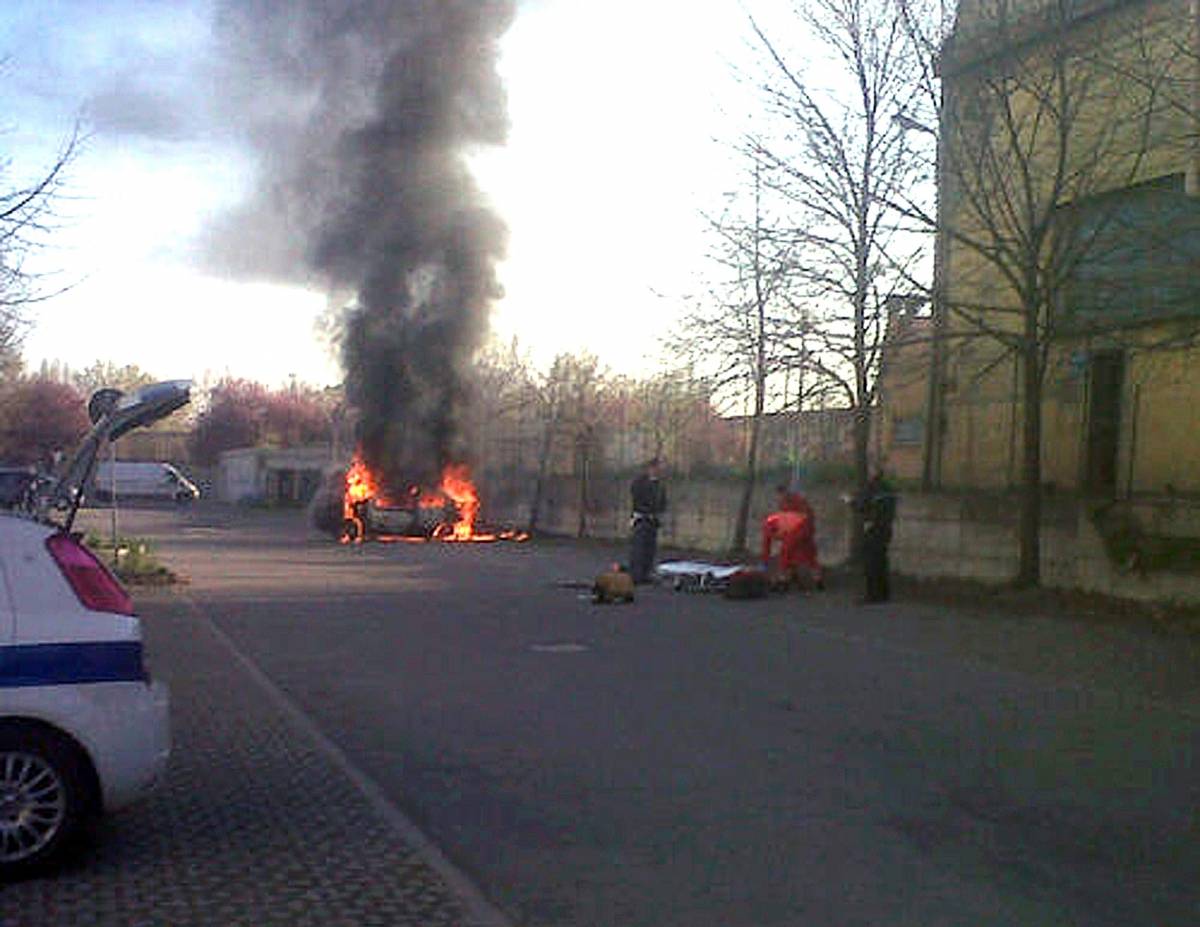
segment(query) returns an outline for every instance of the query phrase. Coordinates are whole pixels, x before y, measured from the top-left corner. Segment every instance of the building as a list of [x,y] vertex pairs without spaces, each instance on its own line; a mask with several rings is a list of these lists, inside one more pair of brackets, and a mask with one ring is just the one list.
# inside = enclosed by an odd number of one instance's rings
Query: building
[[[939,423],[930,452],[938,483],[945,488],[1001,488],[1020,484],[1030,468],[1029,448],[1037,448],[1041,482],[1048,487],[1108,498],[1200,494],[1200,289],[1199,106],[1190,89],[1200,77],[1200,61],[1178,37],[1197,33],[1196,13],[1185,2],[974,0],[961,4],[957,28],[943,54],[942,157],[940,176],[942,358],[932,387]],[[897,405],[889,440],[916,438]]]
[[[761,471],[791,466],[802,473],[824,469],[851,468],[853,461],[853,439],[854,411],[843,408],[823,409],[808,409],[798,412],[773,412],[764,414],[759,437],[758,462]],[[749,440],[752,419],[748,415],[717,419],[737,439],[726,442],[729,452],[719,463],[724,466],[735,468],[744,466],[746,444]]]
[[874,444],[872,457],[892,476],[906,482],[915,482],[921,479],[925,447],[933,322],[927,304],[909,301],[892,306],[888,317],[877,380],[878,412],[872,432]]
[[[329,446],[324,445],[292,448],[243,448],[226,451],[219,456],[215,485],[218,501],[233,503],[256,503],[272,505],[305,505],[311,500],[328,469],[334,464]],[[340,461],[343,467],[347,461]]]

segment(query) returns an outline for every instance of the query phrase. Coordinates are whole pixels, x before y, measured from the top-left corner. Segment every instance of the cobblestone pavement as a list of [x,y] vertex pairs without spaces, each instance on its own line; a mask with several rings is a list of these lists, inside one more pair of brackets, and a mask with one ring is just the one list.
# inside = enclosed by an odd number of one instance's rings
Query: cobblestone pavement
[[299,717],[294,716],[234,654],[216,631],[181,600],[163,596],[143,612],[152,670],[171,684],[174,749],[166,779],[148,799],[101,822],[79,858],[54,875],[0,887],[1,927],[68,927],[76,925],[260,927],[498,924],[504,921],[453,889],[428,862],[429,848],[415,849]]

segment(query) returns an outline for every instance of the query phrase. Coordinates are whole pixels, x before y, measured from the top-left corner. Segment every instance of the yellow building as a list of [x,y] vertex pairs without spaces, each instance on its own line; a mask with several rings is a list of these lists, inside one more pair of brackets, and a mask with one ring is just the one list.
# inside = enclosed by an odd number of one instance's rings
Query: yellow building
[[[933,395],[939,426],[931,443],[931,464],[939,485],[946,488],[1004,488],[1021,483],[1025,434],[1024,395],[1041,393],[1041,479],[1048,486],[1113,498],[1153,494],[1200,494],[1200,204],[1197,183],[1200,65],[1195,17],[1185,2],[971,2],[962,3],[956,29],[943,54],[942,151],[939,175],[942,360]],[[917,389],[898,408],[914,408]],[[1036,369],[1036,386],[1029,386],[1027,370]]]
[[927,419],[932,322],[926,302],[896,301],[889,308],[878,381],[878,415],[873,432],[873,457],[877,464],[903,483],[915,483],[922,478],[927,434]]

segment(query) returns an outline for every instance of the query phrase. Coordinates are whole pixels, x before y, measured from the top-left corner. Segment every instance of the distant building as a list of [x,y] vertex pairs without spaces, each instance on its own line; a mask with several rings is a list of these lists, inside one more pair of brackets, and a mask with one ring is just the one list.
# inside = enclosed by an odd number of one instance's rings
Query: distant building
[[[850,409],[834,408],[830,409],[809,409],[798,412],[778,412],[765,414],[761,425],[758,461],[761,470],[787,466],[836,465],[851,465],[853,460],[853,432],[854,414]],[[735,416],[719,420],[741,440],[730,443],[732,453],[720,463],[737,468],[745,463],[745,442],[749,440],[750,416]]]
[[327,471],[334,463],[328,445],[290,448],[242,448],[223,452],[219,458],[214,488],[219,501],[234,503],[261,503],[271,505],[304,505],[311,500]]

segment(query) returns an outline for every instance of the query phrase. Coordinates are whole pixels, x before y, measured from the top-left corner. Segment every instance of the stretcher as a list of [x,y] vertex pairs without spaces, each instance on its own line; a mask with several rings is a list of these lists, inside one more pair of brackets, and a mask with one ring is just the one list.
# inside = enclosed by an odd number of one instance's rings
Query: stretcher
[[701,561],[682,560],[661,562],[656,569],[657,575],[672,586],[676,591],[695,592],[726,592],[735,576],[762,572],[760,568],[741,564],[723,564]]

